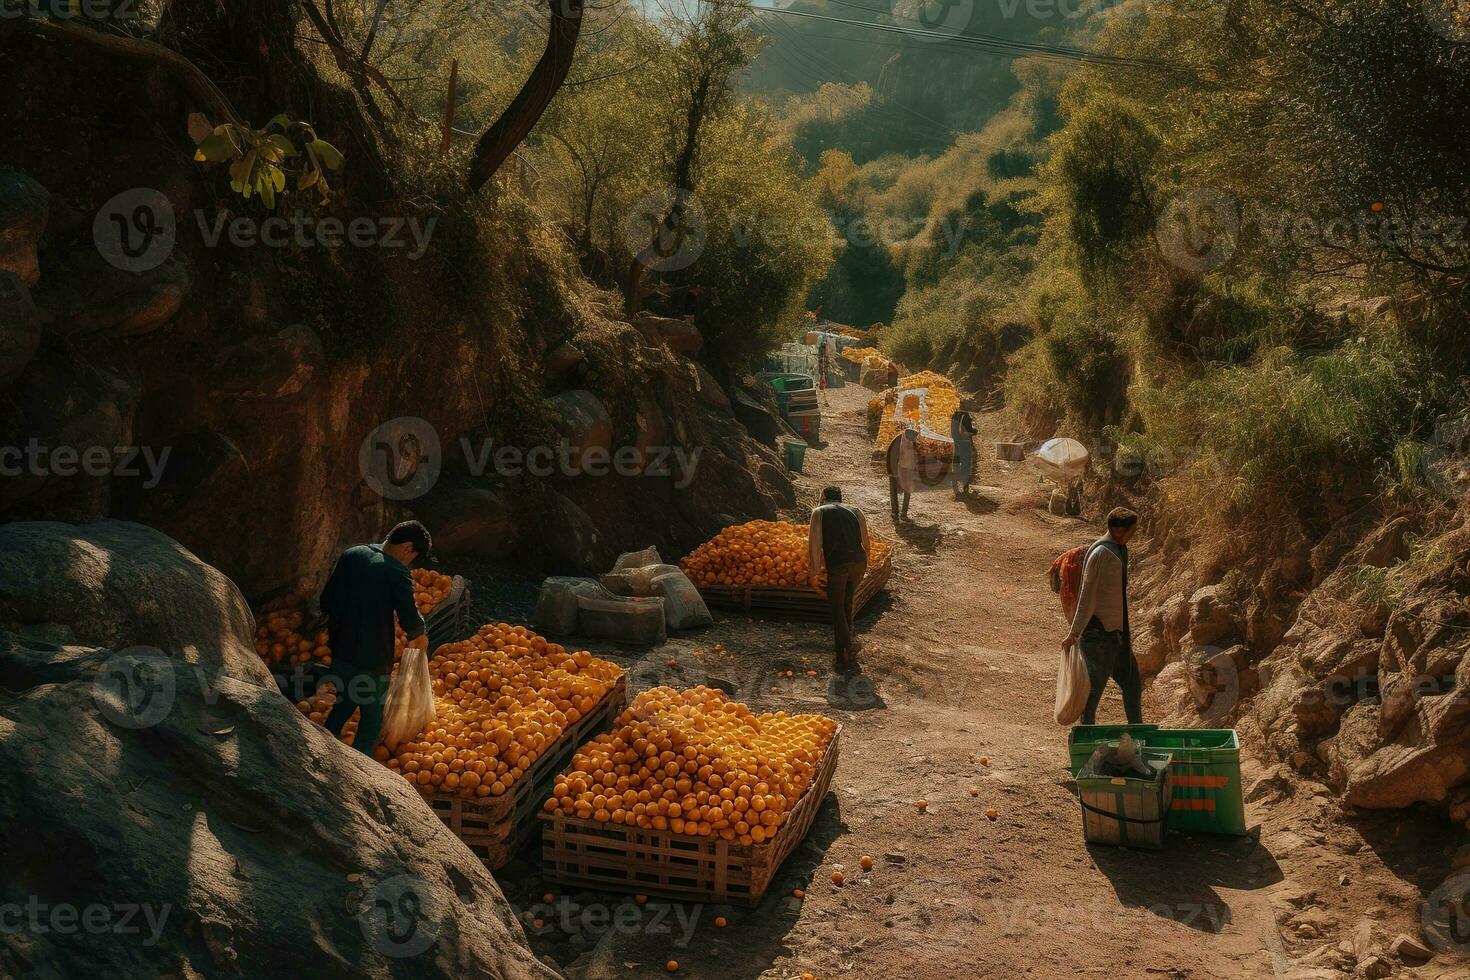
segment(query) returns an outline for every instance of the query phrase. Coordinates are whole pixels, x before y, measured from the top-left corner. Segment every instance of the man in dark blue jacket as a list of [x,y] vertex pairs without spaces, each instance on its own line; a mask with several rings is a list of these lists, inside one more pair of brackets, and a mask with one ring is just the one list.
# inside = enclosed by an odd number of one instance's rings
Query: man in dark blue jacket
[[424,619],[416,607],[410,566],[426,557],[432,544],[426,528],[415,520],[396,525],[381,544],[352,546],[339,557],[321,596],[321,608],[327,617],[334,672],[340,678],[336,701],[323,725],[336,736],[358,708],[361,712],[353,746],[371,757],[379,738],[385,701],[395,653],[394,614],[408,639],[406,647],[428,650]]

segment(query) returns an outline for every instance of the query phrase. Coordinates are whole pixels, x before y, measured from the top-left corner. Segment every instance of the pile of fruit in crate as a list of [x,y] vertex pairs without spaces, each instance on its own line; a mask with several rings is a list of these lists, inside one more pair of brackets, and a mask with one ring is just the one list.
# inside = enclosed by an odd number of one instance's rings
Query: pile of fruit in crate
[[[948,378],[933,371],[922,371],[901,379],[897,387],[883,391],[881,399],[874,399],[869,405],[870,426],[875,413],[879,420],[875,443],[878,450],[885,450],[901,426],[895,415],[895,408],[911,423],[947,438],[951,419],[960,406],[958,393]],[[954,446],[946,439],[928,438],[921,433],[919,444],[920,459],[952,460]],[[925,394],[921,400],[916,389],[925,389]],[[899,397],[904,399],[900,406]]]
[[818,715],[757,714],[718,691],[701,686],[683,691],[661,686],[642,693],[617,719],[612,730],[581,747],[543,805],[547,812],[605,823],[615,823],[695,837],[718,837],[748,845],[774,838],[816,775],[824,753],[836,730],[836,722]]
[[310,662],[331,664],[331,653],[325,628],[309,636],[303,633],[305,615],[304,604],[299,597],[289,597],[272,610],[260,612],[253,643],[258,654],[268,665],[289,667]]
[[[486,624],[471,638],[439,647],[429,659],[437,718],[417,739],[394,746],[378,745],[373,756],[427,794],[451,794],[481,798],[504,794],[563,733],[597,705],[622,675],[621,667],[585,652],[573,653],[525,628],[503,624]],[[329,683],[312,698],[297,705],[312,721],[322,722],[334,703],[335,693]],[[343,728],[342,740],[350,745],[357,726],[354,719]]]
[[[750,585],[796,588],[809,588],[808,525],[779,521],[757,520],[728,527],[683,559],[680,566],[697,587]],[[890,551],[889,544],[872,535],[872,552],[868,557],[870,568],[882,561]],[[825,572],[818,580],[825,589]]]
[[[308,636],[302,632],[306,615],[306,602],[302,597],[290,596],[260,612],[254,640],[256,651],[266,663],[272,666],[292,666],[309,663],[332,664],[327,630],[320,629]],[[453,584],[452,577],[427,569],[412,569],[411,574],[414,583],[415,603],[420,613],[426,616],[448,596]],[[402,654],[406,638],[401,628],[396,628],[396,657]]]
[[854,363],[860,364],[865,362],[870,357],[884,359],[881,351],[874,347],[848,347],[841,352],[842,357]]

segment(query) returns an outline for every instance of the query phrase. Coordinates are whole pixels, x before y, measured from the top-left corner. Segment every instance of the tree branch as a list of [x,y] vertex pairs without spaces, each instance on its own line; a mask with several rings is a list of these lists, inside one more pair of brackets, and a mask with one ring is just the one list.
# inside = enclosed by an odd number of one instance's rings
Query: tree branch
[[229,123],[240,124],[241,118],[227,96],[192,62],[180,53],[153,41],[106,33],[66,20],[26,19],[23,28],[42,37],[78,43],[105,52],[158,65],[168,71],[201,106],[209,110],[213,124]]

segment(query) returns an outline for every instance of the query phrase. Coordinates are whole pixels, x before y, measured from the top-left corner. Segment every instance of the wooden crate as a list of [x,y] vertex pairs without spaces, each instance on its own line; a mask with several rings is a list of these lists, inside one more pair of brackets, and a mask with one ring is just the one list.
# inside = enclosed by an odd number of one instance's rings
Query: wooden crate
[[510,856],[539,825],[533,818],[549,795],[556,776],[567,766],[578,748],[606,729],[627,704],[627,680],[624,674],[593,709],[562,733],[550,750],[542,754],[526,773],[501,796],[470,799],[458,796],[426,795],[425,799],[440,818],[492,871],[508,863]]
[[652,895],[678,900],[737,904],[752,907],[758,904],[782,864],[808,833],[828,791],[838,760],[842,729],[839,725],[824,753],[813,780],[774,839],[747,846],[717,838],[702,838],[541,812],[543,876],[548,882],[607,890]]
[[[745,585],[736,587],[706,586],[698,588],[708,606],[752,614],[794,618],[809,621],[831,622],[829,601],[808,588]],[[881,562],[869,568],[855,595],[854,617],[887,585],[892,573],[892,556],[890,552]]]
[[424,617],[430,651],[441,645],[465,639],[470,633],[470,581],[461,576],[455,575],[448,595]]

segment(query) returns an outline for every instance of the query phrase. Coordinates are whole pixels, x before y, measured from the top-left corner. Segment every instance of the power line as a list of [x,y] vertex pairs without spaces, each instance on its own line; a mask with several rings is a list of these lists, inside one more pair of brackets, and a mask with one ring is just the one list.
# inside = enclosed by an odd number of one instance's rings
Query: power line
[[795,17],[824,21],[906,36],[927,38],[964,46],[990,50],[1013,57],[1036,57],[1049,60],[1188,72],[1192,72],[1192,68],[1176,63],[1103,54],[1086,50],[1004,38],[992,35],[949,33],[819,14],[780,8],[750,6],[753,13]]

